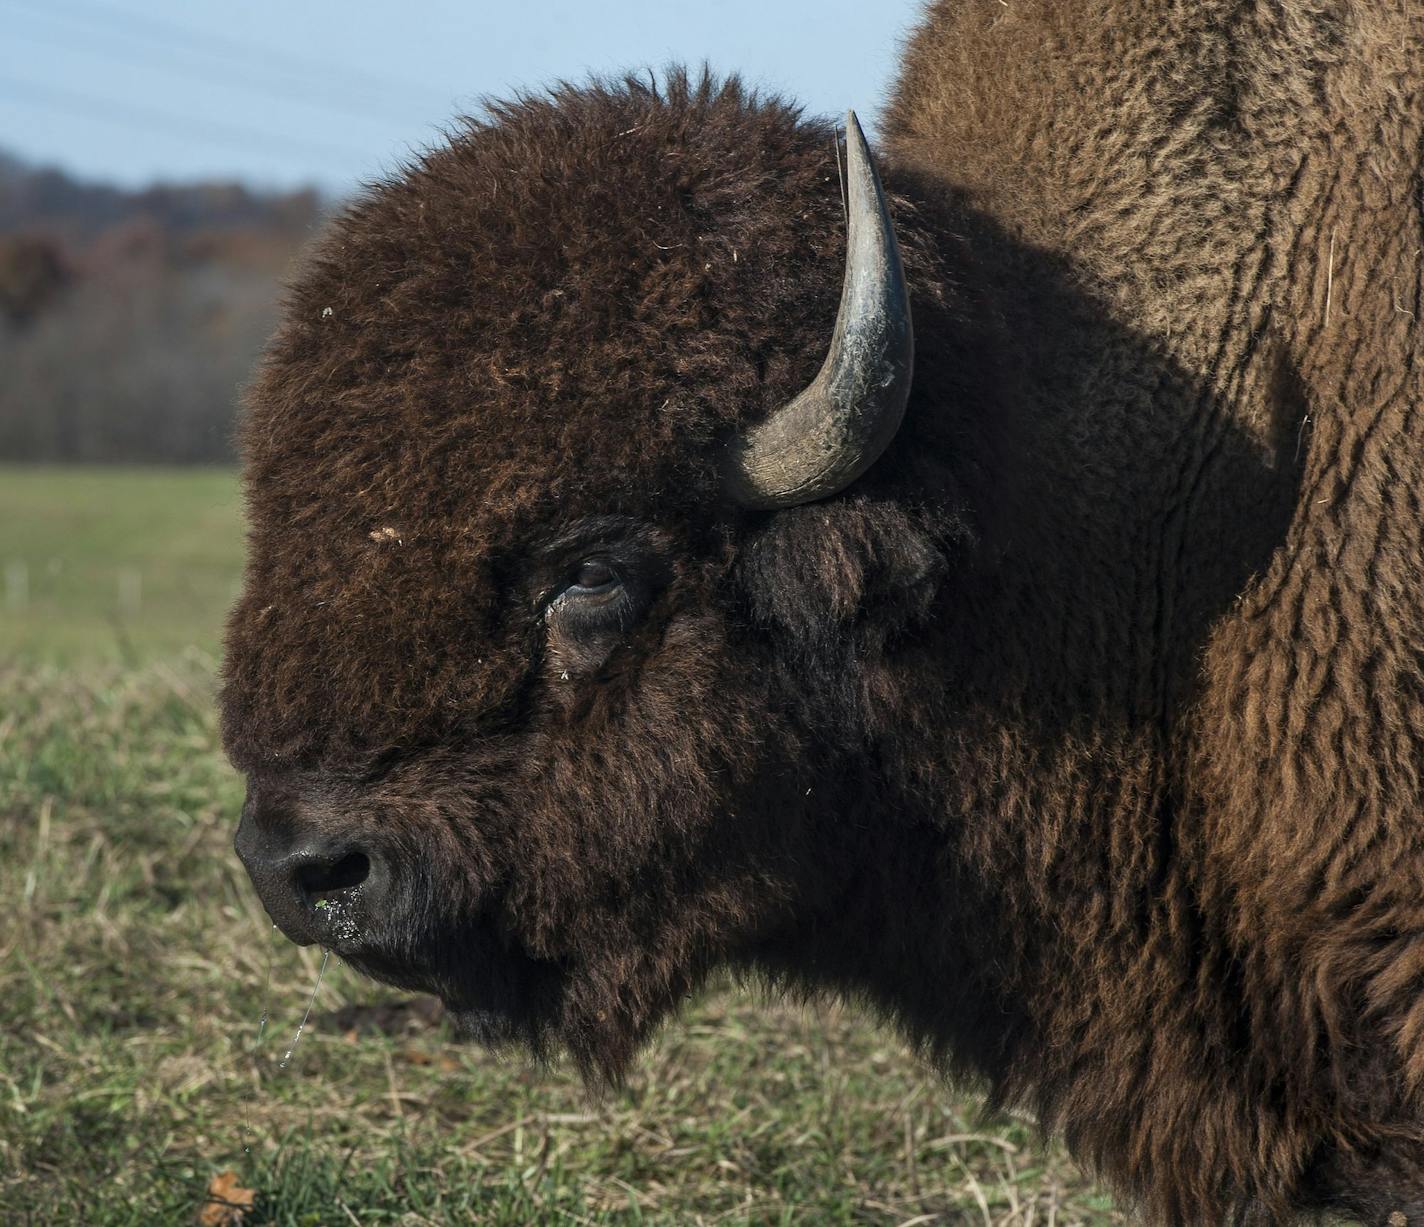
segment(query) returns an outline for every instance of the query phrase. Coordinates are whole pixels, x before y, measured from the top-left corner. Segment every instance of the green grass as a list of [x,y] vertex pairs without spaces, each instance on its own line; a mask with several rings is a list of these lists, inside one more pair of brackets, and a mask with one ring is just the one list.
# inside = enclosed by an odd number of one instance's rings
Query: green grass
[[[242,789],[216,748],[211,645],[238,566],[232,482],[220,473],[0,473],[0,555],[64,559],[53,586],[32,593],[49,613],[0,622],[0,1025],[0,1224],[194,1224],[213,1176],[229,1169],[256,1198],[241,1224],[324,1227],[346,1224],[878,1224],[1099,1225],[1126,1221],[1057,1150],[1040,1151],[1026,1121],[980,1122],[975,1096],[951,1091],[871,1019],[834,1005],[788,1006],[724,984],[667,1027],[624,1090],[595,1099],[570,1072],[453,1043],[439,1019],[332,962],[291,1063],[280,1066],[317,977],[318,956],[273,934],[229,847]],[[99,610],[118,556],[143,570],[153,627],[130,626],[124,648]],[[17,508],[37,530],[16,530]]]
[[236,591],[242,556],[239,492],[232,472],[212,469],[163,470],[0,466],[0,649],[19,658],[71,664],[118,662],[131,664],[176,653],[192,645],[214,654],[220,641],[223,616]]

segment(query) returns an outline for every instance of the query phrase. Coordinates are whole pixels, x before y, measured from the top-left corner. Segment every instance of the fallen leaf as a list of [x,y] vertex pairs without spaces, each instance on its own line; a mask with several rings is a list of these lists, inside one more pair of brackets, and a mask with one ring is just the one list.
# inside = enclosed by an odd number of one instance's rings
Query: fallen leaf
[[324,1028],[338,1030],[346,1039],[353,1031],[359,1034],[379,1034],[391,1036],[408,1036],[431,1030],[440,1024],[444,1010],[438,999],[426,995],[397,1000],[344,1006],[330,1013],[318,1016],[318,1024]]
[[240,1185],[236,1173],[229,1170],[214,1176],[208,1187],[206,1200],[198,1215],[197,1222],[200,1227],[241,1227],[247,1212],[253,1208],[255,1192]]

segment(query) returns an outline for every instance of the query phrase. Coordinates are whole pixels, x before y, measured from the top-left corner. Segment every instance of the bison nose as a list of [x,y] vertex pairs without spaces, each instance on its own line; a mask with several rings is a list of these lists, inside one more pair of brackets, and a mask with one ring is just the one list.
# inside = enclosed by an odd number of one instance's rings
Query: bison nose
[[317,832],[286,814],[279,821],[268,818],[248,799],[237,833],[234,846],[269,916],[288,938],[300,945],[320,944],[339,950],[359,943],[369,915],[378,913],[388,880],[385,864],[373,849],[350,839]]

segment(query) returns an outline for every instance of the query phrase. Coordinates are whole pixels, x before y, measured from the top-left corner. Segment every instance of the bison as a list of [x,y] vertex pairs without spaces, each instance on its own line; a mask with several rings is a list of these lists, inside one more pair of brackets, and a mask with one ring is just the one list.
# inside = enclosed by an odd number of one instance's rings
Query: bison
[[841,154],[831,125],[707,72],[567,85],[497,104],[344,210],[306,263],[249,399],[242,436],[251,531],[245,587],[228,623],[222,704],[225,746],[249,785],[236,845],[271,916],[294,941],[322,944],[381,981],[436,993],[472,1035],[570,1053],[591,1079],[617,1079],[651,1032],[717,967],[870,1002],[951,1074],[985,1079],[994,1104],[1024,1105],[1156,1224],[1282,1223],[1312,1213],[1424,1226],[1424,362],[1420,333],[1424,19],[1418,0],[938,0],[907,44],[877,167],[852,117]]

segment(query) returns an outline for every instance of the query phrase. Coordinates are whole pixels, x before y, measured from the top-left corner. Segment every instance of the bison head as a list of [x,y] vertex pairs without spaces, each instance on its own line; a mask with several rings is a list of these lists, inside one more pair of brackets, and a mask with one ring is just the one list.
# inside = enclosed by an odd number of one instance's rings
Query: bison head
[[[815,963],[817,944],[856,913],[868,873],[899,872],[877,853],[879,784],[868,723],[895,654],[911,655],[959,526],[935,450],[896,437],[911,378],[910,303],[887,209],[857,126],[849,124],[843,194],[832,129],[729,85],[674,77],[663,91],[629,81],[500,105],[398,178],[370,190],[335,223],[300,277],[251,399],[243,433],[251,531],[245,590],[229,621],[223,701],[225,744],[250,784],[237,846],[271,915],[293,940],[322,943],[377,978],[434,992],[478,1035],[566,1045],[587,1069],[615,1076],[646,1032],[717,963],[778,969]],[[902,207],[901,240],[919,315],[942,311],[938,256]]]

